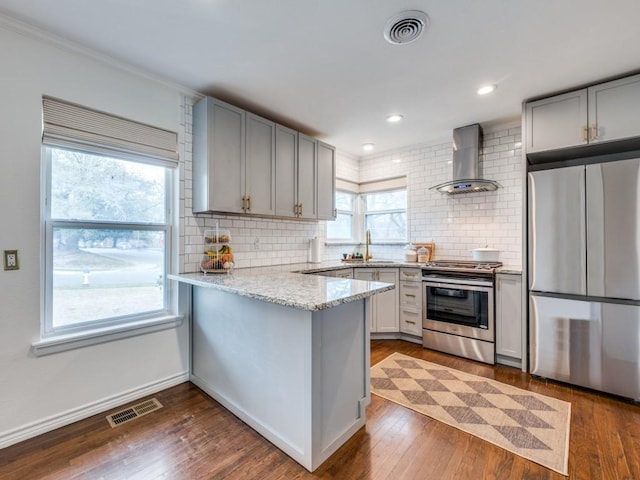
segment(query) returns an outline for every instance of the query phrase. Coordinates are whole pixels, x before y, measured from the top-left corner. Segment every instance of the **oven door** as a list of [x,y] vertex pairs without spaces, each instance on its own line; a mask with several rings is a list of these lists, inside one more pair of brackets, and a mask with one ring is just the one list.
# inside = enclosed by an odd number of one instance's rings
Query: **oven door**
[[492,286],[478,286],[426,281],[422,283],[424,288],[423,315],[423,328],[431,330],[493,342],[495,338],[494,319],[494,295]]

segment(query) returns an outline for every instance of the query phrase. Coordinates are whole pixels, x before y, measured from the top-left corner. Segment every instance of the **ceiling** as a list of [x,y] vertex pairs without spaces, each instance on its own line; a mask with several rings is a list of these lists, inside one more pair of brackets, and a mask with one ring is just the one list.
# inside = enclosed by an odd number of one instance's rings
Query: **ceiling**
[[[477,122],[486,126],[507,121],[518,121],[523,99],[540,96],[640,69],[640,2],[636,0],[543,0],[527,1],[501,0],[275,0],[55,0],[0,0],[0,12],[154,73],[205,94],[212,95],[322,139],[346,153],[362,156],[362,143],[375,143],[375,153],[451,137],[451,129]],[[429,17],[429,27],[416,42],[392,46],[382,38],[386,19],[404,10],[423,10]],[[498,85],[496,92],[480,98],[475,91],[484,84]],[[395,125],[385,122],[386,115],[400,112],[405,118]]]

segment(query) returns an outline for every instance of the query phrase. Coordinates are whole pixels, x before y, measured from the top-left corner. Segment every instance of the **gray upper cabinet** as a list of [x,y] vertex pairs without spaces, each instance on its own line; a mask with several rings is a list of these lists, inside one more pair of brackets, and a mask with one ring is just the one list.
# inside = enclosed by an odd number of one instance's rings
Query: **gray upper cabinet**
[[632,138],[640,136],[640,74],[596,85],[583,89],[527,103],[525,107],[526,137],[526,153],[533,153]]
[[244,167],[245,184],[244,199],[244,210],[248,213],[264,215],[275,215],[276,211],[275,145],[276,135],[276,123],[250,113],[246,113],[246,153]]
[[335,220],[337,213],[335,206],[335,177],[336,161],[335,148],[318,140],[317,146],[318,168],[317,167],[318,185],[318,211],[317,218],[320,220]]
[[577,91],[527,103],[526,108],[526,132],[527,152],[530,153],[587,144],[586,128],[587,124],[587,89]]
[[245,112],[241,109],[216,99],[207,97],[198,102],[194,107],[193,114],[194,131],[193,136],[193,199],[192,208],[194,213],[215,211],[233,213],[243,213],[244,172],[245,144]]
[[590,143],[609,141],[633,137],[640,135],[640,74],[621,79],[594,86],[589,89],[589,107]]
[[317,219],[317,140],[300,133],[298,135],[298,158],[297,181],[297,217],[307,219]]
[[298,134],[296,131],[280,125],[276,125],[275,157],[276,165],[276,215],[283,217],[296,217],[297,193],[297,171],[298,149]]
[[[206,97],[198,102],[193,108],[193,212],[244,213],[261,216],[318,220],[335,220],[335,148],[312,138],[214,98]],[[319,174],[318,161],[323,162]]]

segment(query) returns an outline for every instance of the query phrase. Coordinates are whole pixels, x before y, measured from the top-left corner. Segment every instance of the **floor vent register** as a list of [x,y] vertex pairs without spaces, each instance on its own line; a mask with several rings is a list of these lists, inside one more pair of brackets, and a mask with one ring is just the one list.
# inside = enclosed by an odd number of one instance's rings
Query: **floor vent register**
[[154,398],[143,402],[126,409],[107,416],[106,418],[112,428],[113,428],[127,422],[162,408],[162,406],[158,400]]

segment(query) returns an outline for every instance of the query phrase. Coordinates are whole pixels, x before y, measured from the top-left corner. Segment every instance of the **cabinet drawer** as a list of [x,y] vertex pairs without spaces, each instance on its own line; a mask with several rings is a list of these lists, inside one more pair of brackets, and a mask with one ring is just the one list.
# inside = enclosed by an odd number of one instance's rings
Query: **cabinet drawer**
[[400,280],[403,281],[421,282],[422,273],[421,269],[415,268],[400,268]]
[[400,328],[401,332],[408,333],[414,335],[420,336],[422,332],[421,310],[418,308],[405,306],[405,307],[400,306]]
[[405,306],[410,306],[418,308],[421,308],[421,282],[416,283],[414,282],[400,282],[400,305]]
[[333,276],[339,278],[345,278],[352,279],[353,277],[353,270],[351,269],[345,269],[341,270],[336,270],[333,272]]

